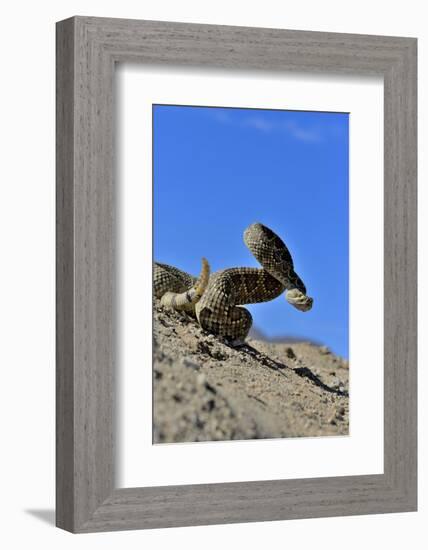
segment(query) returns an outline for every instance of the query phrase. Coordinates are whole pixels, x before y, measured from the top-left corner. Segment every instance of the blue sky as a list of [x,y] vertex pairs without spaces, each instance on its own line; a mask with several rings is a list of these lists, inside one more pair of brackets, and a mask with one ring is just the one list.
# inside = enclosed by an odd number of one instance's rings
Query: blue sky
[[304,281],[314,304],[310,312],[302,313],[290,306],[282,296],[271,302],[247,306],[253,315],[254,325],[269,337],[283,336],[309,339],[326,345],[343,357],[348,357],[349,233],[348,186],[349,148],[349,114],[276,110],[154,105],[153,109],[154,243],[154,256],[156,260],[174,265],[193,274],[198,274],[202,255],[208,258],[212,271],[229,267],[259,266],[243,242],[243,231],[250,224],[257,221],[267,225],[283,239],[293,256],[296,271]]

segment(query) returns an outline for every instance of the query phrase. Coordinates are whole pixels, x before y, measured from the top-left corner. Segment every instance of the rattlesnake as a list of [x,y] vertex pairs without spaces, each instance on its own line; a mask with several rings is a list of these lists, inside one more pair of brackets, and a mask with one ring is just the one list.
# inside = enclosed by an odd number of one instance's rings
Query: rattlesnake
[[269,301],[277,297],[285,291],[287,301],[301,311],[308,311],[312,307],[313,299],[306,295],[306,287],[294,270],[292,257],[285,244],[272,230],[260,223],[254,223],[244,231],[244,242],[249,249],[262,266],[262,268],[239,267],[226,269],[210,274],[209,262],[203,257],[201,274],[198,279],[175,267],[156,262],[154,266],[154,293],[164,306],[178,310],[183,310],[194,315],[203,329],[236,343],[244,341],[252,325],[252,316],[248,310],[238,306]]

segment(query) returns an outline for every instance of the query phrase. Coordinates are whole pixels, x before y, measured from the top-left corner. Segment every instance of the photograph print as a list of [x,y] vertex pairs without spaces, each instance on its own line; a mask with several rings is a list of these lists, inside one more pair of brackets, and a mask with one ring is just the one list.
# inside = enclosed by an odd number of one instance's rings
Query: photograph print
[[153,444],[307,437],[347,436],[349,427],[349,113],[156,104],[152,106],[153,160]]

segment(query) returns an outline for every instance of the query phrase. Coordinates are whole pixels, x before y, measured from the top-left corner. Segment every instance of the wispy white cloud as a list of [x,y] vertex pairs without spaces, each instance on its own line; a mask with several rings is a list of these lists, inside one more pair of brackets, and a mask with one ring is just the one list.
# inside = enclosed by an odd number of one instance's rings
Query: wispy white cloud
[[210,112],[215,120],[218,122],[225,124],[232,124],[233,120],[227,110],[221,109],[213,108],[215,109],[210,110]]
[[298,141],[309,143],[319,143],[323,141],[323,132],[320,126],[303,126],[294,121],[275,121],[270,118],[265,116],[261,113],[253,114],[237,119],[232,116],[226,109],[213,109],[211,113],[214,119],[218,122],[222,124],[251,128],[265,134],[269,134],[276,132],[287,135]]
[[291,136],[295,138],[296,140],[311,143],[318,143],[322,141],[321,127],[317,126],[305,128],[292,121],[285,123],[285,129],[289,132]]
[[269,133],[275,130],[275,126],[276,126],[273,122],[262,116],[257,115],[253,116],[244,119],[243,124],[246,126],[251,127],[257,130],[261,131],[265,133]]

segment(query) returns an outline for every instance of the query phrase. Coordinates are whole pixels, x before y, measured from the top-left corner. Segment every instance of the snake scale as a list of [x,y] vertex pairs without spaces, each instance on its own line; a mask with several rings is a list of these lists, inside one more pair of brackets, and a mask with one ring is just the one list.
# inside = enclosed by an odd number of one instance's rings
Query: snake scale
[[313,299],[307,295],[304,283],[294,270],[293,260],[285,244],[271,229],[260,223],[253,223],[244,232],[244,242],[263,268],[238,267],[225,269],[211,274],[206,258],[202,258],[202,270],[198,278],[167,264],[154,262],[154,293],[165,307],[187,312],[195,316],[202,329],[236,343],[243,343],[252,325],[252,315],[243,305],[270,301],[286,291],[286,300],[300,311],[308,311],[312,307]]

